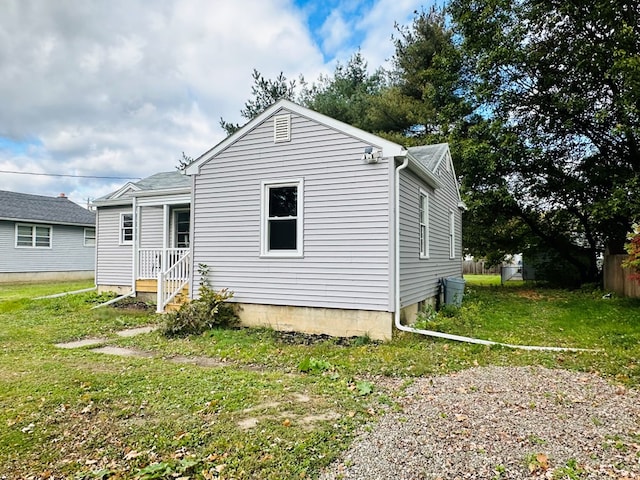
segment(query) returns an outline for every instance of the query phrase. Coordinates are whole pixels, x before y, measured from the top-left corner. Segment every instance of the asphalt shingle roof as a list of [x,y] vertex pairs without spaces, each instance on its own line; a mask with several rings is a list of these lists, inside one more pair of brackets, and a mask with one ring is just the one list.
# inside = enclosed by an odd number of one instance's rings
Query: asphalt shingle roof
[[423,146],[411,147],[407,149],[410,155],[420,162],[427,170],[434,172],[437,165],[441,158],[447,151],[448,147],[448,143],[442,143],[438,144],[428,145]]
[[0,191],[0,219],[22,221],[41,222],[55,224],[67,224],[87,226],[95,226],[95,214],[88,210],[74,203],[65,197],[52,197],[4,191]]
[[[191,177],[185,175],[178,171],[172,171],[170,172],[160,172],[145,178],[137,182],[131,182],[127,185],[134,185],[140,191],[145,191],[164,190],[178,188],[191,188]],[[110,200],[113,196],[121,190],[117,190],[95,200],[93,201],[102,202]],[[121,197],[129,197],[131,193],[126,193]]]
[[178,171],[174,171],[170,172],[160,172],[145,178],[134,184],[142,190],[158,190],[174,188],[187,187],[191,187],[191,177],[185,175]]

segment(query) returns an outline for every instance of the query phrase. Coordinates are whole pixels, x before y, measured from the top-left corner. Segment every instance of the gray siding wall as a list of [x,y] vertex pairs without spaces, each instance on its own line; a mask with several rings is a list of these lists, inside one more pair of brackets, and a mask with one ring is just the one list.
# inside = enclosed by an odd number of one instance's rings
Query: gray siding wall
[[140,238],[140,248],[163,248],[163,206],[145,206],[140,208],[140,216],[139,220],[140,228],[139,232]]
[[[400,277],[401,306],[404,307],[435,296],[438,290],[438,280],[445,277],[462,277],[461,213],[458,207],[458,198],[453,174],[442,166],[436,174],[445,186],[435,190],[428,186],[407,169],[401,171],[400,200]],[[429,193],[429,259],[420,259],[419,232],[419,192],[421,188]],[[451,209],[455,214],[455,258],[450,260],[449,235],[449,215]]]
[[133,209],[129,206],[122,207],[102,207],[97,210],[96,219],[97,231],[96,236],[97,250],[96,285],[131,285],[132,279],[132,245],[119,245],[120,225],[120,213],[131,213]]
[[[52,227],[51,248],[15,248],[15,221],[0,221],[0,272],[6,273],[15,272],[43,272],[90,271],[94,269],[95,259],[95,247],[84,247],[84,227],[43,224]],[[24,222],[24,224],[34,224],[31,222]]]
[[[273,143],[273,119],[268,119],[202,167],[194,182],[194,228],[192,233],[194,264],[205,263],[211,270],[210,279],[214,288],[228,288],[235,293],[234,300],[246,303],[389,311],[390,260],[389,255],[389,166],[386,160],[368,166],[361,158],[366,144],[292,113],[291,142]],[[275,180],[304,178],[304,258],[260,258],[261,181]],[[199,278],[196,272],[194,284],[197,289]]]

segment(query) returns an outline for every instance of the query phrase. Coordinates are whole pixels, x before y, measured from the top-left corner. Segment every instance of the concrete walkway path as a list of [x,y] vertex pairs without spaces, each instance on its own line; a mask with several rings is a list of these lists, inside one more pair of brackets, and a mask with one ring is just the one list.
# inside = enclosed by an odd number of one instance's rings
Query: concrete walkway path
[[[94,338],[90,338],[77,340],[75,341],[59,343],[55,344],[56,347],[66,349],[72,349],[98,345],[102,345],[109,342],[109,339],[105,337],[98,337]],[[123,330],[116,332],[116,336],[128,338],[143,334],[150,333],[160,328],[156,326],[145,326],[143,327],[139,327]]]
[[[110,339],[102,337],[97,338],[89,338],[63,343],[59,343],[55,345],[57,348],[71,349],[95,346],[89,351],[97,353],[125,357],[150,358],[157,358],[155,354],[134,348],[113,346],[108,345]],[[196,356],[191,357],[183,356],[177,356],[173,357],[161,357],[162,359],[173,363],[182,364],[190,364],[205,367],[216,367],[225,366],[226,363],[215,358]],[[157,330],[158,326],[146,326],[128,329],[116,332],[116,336],[127,338],[143,334],[150,333]]]

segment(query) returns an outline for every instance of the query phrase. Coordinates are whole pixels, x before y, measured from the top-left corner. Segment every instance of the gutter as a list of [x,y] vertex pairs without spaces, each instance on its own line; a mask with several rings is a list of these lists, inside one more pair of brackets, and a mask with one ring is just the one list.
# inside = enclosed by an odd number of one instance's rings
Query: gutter
[[394,272],[394,323],[396,328],[401,331],[460,342],[490,346],[499,346],[514,349],[534,351],[575,352],[595,352],[600,350],[574,348],[542,346],[517,345],[509,344],[463,336],[444,333],[435,331],[419,329],[407,326],[401,324],[400,276],[400,172],[409,165],[409,158],[405,155],[402,163],[395,170],[395,187],[394,191],[395,197],[394,227],[395,247],[394,261],[395,265]]

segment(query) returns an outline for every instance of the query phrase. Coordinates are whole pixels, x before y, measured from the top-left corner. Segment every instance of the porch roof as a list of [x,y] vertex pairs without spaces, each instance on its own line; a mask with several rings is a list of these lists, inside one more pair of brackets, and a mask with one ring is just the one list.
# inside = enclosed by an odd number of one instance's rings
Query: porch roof
[[95,200],[92,203],[97,206],[127,204],[131,203],[133,197],[144,196],[164,196],[174,194],[180,194],[191,191],[191,178],[178,171],[172,171],[170,172],[160,172],[145,178],[137,182],[129,182],[118,190]]

